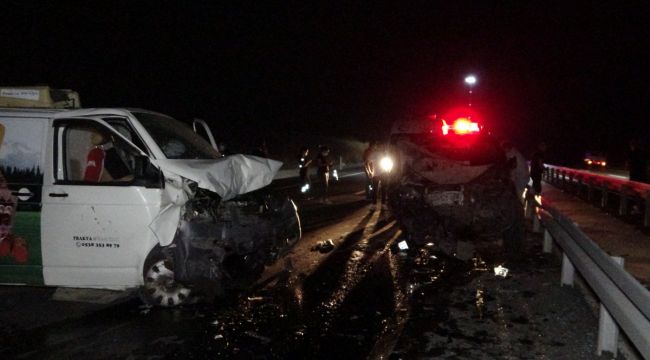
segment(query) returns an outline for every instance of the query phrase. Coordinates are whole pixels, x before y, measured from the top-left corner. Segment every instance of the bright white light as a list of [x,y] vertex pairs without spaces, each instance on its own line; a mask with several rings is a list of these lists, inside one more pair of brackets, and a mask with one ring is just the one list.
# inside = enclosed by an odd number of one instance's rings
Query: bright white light
[[332,173],[333,178],[337,181],[339,180],[339,177],[336,169],[334,169]]
[[494,270],[495,276],[507,277],[509,271],[510,270],[506,268],[500,265],[496,267],[494,267]]
[[399,249],[403,251],[408,249],[409,248],[407,242],[404,240],[398,243],[398,245]]
[[380,165],[381,169],[385,172],[391,172],[392,169],[394,165],[393,161],[390,157],[386,156],[387,157],[383,157],[380,161]]
[[475,84],[477,80],[475,76],[471,75],[470,75],[465,78],[465,82],[469,85],[473,85]]
[[310,189],[310,185],[308,184],[306,184],[302,186],[301,191],[303,193],[305,193],[309,191]]

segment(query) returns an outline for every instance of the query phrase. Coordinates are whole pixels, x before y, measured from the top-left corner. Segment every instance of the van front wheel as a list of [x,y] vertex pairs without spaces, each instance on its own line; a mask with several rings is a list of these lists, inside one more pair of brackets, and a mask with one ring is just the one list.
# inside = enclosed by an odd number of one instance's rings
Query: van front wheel
[[191,289],[176,281],[174,277],[174,268],[172,259],[168,257],[161,251],[153,250],[145,262],[143,270],[143,275],[144,285],[141,293],[143,301],[149,305],[167,307],[177,306],[188,302],[191,294]]

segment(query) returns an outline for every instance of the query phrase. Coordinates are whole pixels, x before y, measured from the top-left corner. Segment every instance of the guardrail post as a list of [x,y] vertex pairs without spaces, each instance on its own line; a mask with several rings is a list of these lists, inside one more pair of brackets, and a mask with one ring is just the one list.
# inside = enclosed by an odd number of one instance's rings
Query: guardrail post
[[649,227],[650,225],[650,192],[645,195],[645,204],[644,221],[644,225],[645,227]]
[[[604,350],[612,353],[615,358],[617,354],[619,329],[618,326],[605,306],[601,302],[600,306],[599,325],[597,348],[597,355],[600,356]],[[613,256],[612,260],[622,267],[624,262],[622,257]]]
[[581,194],[582,194],[584,185],[582,175],[578,175],[577,177],[576,175],[577,183],[577,189],[576,193],[579,198]]
[[562,264],[561,277],[561,286],[566,285],[573,286],[574,282],[575,268],[566,254],[563,254]]
[[552,253],[553,239],[548,229],[544,229],[543,246],[543,252],[546,253]]
[[554,185],[558,183],[557,182],[558,174],[557,169],[551,169],[551,171],[550,182],[554,184]]
[[619,209],[618,210],[619,216],[623,216],[627,215],[628,202],[627,191],[627,187],[622,187],[620,193]]
[[609,193],[608,192],[607,185],[604,184],[602,187],[601,206],[601,208],[607,208],[608,202]]

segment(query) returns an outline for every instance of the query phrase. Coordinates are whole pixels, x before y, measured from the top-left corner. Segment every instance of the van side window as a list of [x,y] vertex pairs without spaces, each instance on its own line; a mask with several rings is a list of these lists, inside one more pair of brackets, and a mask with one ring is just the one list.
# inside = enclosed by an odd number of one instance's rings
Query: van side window
[[136,155],[136,150],[110,131],[98,124],[91,124],[85,125],[70,125],[60,129],[63,131],[62,142],[64,173],[64,180],[68,181],[98,184],[112,184],[130,182],[134,179],[134,160]]

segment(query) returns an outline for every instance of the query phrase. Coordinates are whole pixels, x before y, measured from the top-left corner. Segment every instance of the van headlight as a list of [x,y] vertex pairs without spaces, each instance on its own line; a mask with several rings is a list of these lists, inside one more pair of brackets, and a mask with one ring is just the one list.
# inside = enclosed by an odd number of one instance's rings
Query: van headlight
[[381,170],[388,173],[392,171],[394,164],[393,160],[388,156],[384,156],[386,157],[381,158],[379,165]]

